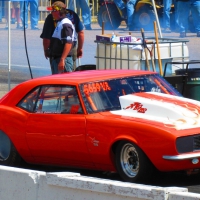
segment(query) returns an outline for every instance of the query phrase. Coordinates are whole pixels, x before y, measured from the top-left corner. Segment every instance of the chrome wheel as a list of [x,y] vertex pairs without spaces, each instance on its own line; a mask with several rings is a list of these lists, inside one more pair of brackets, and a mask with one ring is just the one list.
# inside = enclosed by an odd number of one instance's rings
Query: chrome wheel
[[139,157],[137,151],[133,145],[129,143],[126,143],[122,148],[120,158],[121,165],[122,169],[127,176],[131,178],[135,177],[138,174],[139,170]]
[[142,149],[135,144],[130,142],[131,141],[119,141],[117,145],[115,153],[115,164],[117,171],[121,177],[124,181],[133,182],[140,182],[144,180],[148,180],[151,176],[154,169],[153,165],[152,164]]
[[4,161],[8,159],[10,155],[11,151],[11,144],[10,140],[4,133],[0,132],[0,161]]

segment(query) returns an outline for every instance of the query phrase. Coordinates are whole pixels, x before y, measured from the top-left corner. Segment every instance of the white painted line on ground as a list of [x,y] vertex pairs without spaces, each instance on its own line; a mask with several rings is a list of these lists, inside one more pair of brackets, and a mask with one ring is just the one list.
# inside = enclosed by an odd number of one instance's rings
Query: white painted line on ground
[[[13,64],[10,66],[15,67],[27,68],[29,66],[27,65],[21,65]],[[48,69],[48,67],[35,66],[31,66],[31,68],[39,68]],[[0,66],[8,66],[8,64],[4,63],[0,63]],[[49,67],[50,67],[50,66],[49,65]]]

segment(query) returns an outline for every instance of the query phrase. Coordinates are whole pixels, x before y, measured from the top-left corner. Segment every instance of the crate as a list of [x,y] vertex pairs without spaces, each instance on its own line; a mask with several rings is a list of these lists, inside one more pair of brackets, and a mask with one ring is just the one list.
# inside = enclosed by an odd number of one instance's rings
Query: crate
[[[101,41],[95,40],[95,43],[97,43],[96,52],[96,69],[124,69],[143,70],[147,70],[145,64],[145,60],[146,60],[144,51],[142,47],[143,43],[133,42],[129,42],[125,43],[117,42]],[[163,71],[166,62],[174,61],[178,61],[189,60],[189,52],[188,48],[186,44],[189,40],[178,39],[164,38],[160,38],[159,41],[160,56],[162,63]],[[155,38],[145,38],[149,41],[152,41],[146,46],[150,49],[153,48],[153,59],[155,63],[156,67],[156,71],[159,72],[158,61],[157,47],[155,42]],[[173,73],[178,68],[184,68],[186,65],[180,64],[177,66],[171,66],[171,70],[169,67],[167,73]],[[148,60],[151,66],[151,58],[149,53]]]

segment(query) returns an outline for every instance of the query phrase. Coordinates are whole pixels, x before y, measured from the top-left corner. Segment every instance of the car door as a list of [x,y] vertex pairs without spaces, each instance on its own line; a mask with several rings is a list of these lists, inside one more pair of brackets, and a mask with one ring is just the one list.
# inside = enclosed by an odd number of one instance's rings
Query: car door
[[[76,166],[93,166],[90,158],[88,152],[85,139],[85,116],[83,112],[75,86],[57,86],[47,85],[38,88],[32,92],[23,100],[24,106],[21,102],[21,107],[25,107],[32,111],[29,116],[26,126],[26,139],[32,155],[37,163],[41,163],[61,165]],[[27,107],[27,102],[29,102]]]

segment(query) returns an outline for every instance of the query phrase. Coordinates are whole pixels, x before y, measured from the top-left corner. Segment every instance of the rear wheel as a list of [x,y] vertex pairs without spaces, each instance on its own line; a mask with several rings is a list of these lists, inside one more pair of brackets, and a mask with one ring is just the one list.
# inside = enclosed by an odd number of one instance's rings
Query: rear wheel
[[[102,26],[102,22],[104,22],[104,28],[107,30],[114,30],[118,28],[120,26],[122,19],[119,11],[115,4],[109,4],[101,6],[98,12],[98,17],[97,15],[98,21],[98,23],[101,28]],[[109,10],[109,14],[108,12]]]
[[141,29],[142,27],[145,30],[153,30],[154,26],[153,27],[153,22],[156,20],[154,12],[152,8],[150,7],[152,6],[145,6],[147,5],[143,6],[136,12],[135,11],[134,18],[134,27],[137,28]]
[[123,141],[118,144],[116,151],[116,156],[115,158],[117,171],[123,180],[129,182],[138,182],[149,179],[153,171],[153,166],[152,164],[142,150],[136,145],[127,141]]
[[1,130],[0,132],[0,165],[13,166],[18,166],[20,164],[21,158],[14,146],[6,134],[4,134]]

